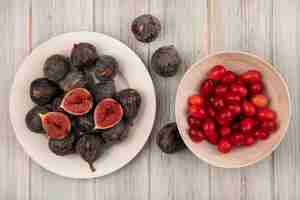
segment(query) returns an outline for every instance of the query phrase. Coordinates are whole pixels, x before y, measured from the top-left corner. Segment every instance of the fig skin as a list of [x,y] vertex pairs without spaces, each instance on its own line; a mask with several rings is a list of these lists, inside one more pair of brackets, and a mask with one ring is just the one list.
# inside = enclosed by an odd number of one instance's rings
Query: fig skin
[[116,89],[114,80],[110,80],[112,79],[109,80],[101,81],[94,86],[91,90],[91,92],[94,98],[94,101],[97,103],[104,99],[105,98],[112,98],[116,92]]
[[142,15],[135,18],[131,26],[131,29],[136,39],[141,42],[145,43],[149,43],[155,40],[158,36],[161,31],[161,25],[159,19],[149,14],[144,14],[146,15]]
[[172,44],[171,46],[167,46],[161,47],[154,52],[151,59],[151,66],[154,71],[159,75],[163,77],[170,77],[175,75],[176,74],[181,63],[181,59],[176,49]]
[[159,147],[164,153],[168,153],[169,154],[177,152],[185,148],[186,147],[179,133],[176,123],[169,123],[163,127],[159,132],[156,138],[156,142]]
[[56,54],[57,55],[53,55],[48,58],[47,59],[44,64],[43,71],[44,71],[44,75],[50,80],[57,82],[63,79],[70,70],[70,63],[68,59],[65,56]]
[[45,114],[49,112],[49,109],[45,107],[40,106],[36,105],[38,106],[35,106],[30,110],[27,112],[25,119],[26,125],[29,130],[36,133],[45,133],[45,131],[43,128],[42,122],[40,116],[41,114]]
[[94,73],[96,78],[100,81],[113,79],[116,75],[119,68],[119,65],[116,59],[113,57],[109,55],[103,55],[99,57],[96,63]]
[[111,128],[107,130],[103,130],[101,133],[101,135],[106,143],[111,144],[123,141],[124,139],[128,137],[129,129],[129,125],[124,122],[123,120],[118,123],[118,124]]
[[90,168],[92,172],[96,171],[95,167],[93,165],[94,162],[100,157],[104,150],[105,146],[103,142],[100,137],[92,134],[88,134],[81,136],[76,145],[76,151],[81,157],[84,160],[88,163]]
[[76,71],[72,71],[66,75],[64,79],[59,82],[59,84],[62,90],[63,90],[66,92],[68,92],[76,88],[84,88],[89,89],[94,85],[94,81],[90,74],[84,72]]
[[94,122],[93,113],[91,112],[82,116],[77,117],[74,121],[74,124],[75,128],[79,130],[80,132],[85,133],[92,132],[95,126]]
[[76,137],[72,130],[69,135],[68,133],[68,136],[62,139],[52,139],[50,138],[48,142],[48,146],[51,151],[55,154],[59,156],[63,156],[68,155],[76,152],[75,151]]
[[97,51],[95,46],[89,43],[77,43],[79,44],[74,44],[71,54],[71,62],[72,66],[79,70],[84,70],[84,69],[89,67],[95,63],[98,57]]
[[138,91],[134,90],[135,89],[127,88],[129,89],[125,89],[119,92],[115,95],[115,99],[122,105],[124,112],[124,120],[131,124],[134,119],[137,115],[140,108],[142,99],[141,96]]
[[61,91],[59,87],[55,82],[50,80],[46,78],[39,78],[31,82],[30,89],[30,96],[32,101],[38,105],[43,106],[50,103],[54,98],[61,94]]

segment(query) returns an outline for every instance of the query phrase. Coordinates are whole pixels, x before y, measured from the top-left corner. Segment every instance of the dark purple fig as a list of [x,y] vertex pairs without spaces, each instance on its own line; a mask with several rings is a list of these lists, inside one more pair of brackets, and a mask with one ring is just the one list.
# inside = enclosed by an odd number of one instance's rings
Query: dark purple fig
[[45,61],[43,71],[44,71],[44,75],[50,80],[52,80],[56,82],[62,80],[70,70],[70,63],[68,59],[65,56],[61,55],[52,55]]
[[119,142],[123,140],[128,136],[129,130],[129,126],[124,121],[120,121],[118,124],[111,128],[107,130],[103,130],[101,134],[104,140],[108,143],[112,143]]
[[185,148],[185,145],[179,133],[176,123],[170,123],[166,125],[159,131],[159,132],[156,138],[157,145],[158,145],[161,150],[165,153],[174,153],[179,151]]
[[45,114],[49,112],[49,109],[45,107],[40,106],[36,106],[29,110],[29,111],[26,115],[25,120],[27,128],[31,131],[37,133],[45,133],[45,131],[44,131],[40,115],[41,115]]
[[116,100],[119,101],[122,106],[124,110],[124,117],[127,122],[132,123],[133,120],[137,115],[140,108],[141,102],[142,101],[141,96],[138,91],[128,88],[130,89],[126,89],[119,92],[115,95]]
[[55,154],[59,156],[64,156],[70,154],[75,153],[75,147],[76,141],[75,132],[74,134],[71,130],[71,133],[66,137],[62,139],[51,139],[50,137],[48,144],[49,149]]
[[170,77],[175,75],[176,74],[181,63],[181,59],[176,49],[173,45],[169,46],[165,46],[160,48],[155,51],[151,59],[151,66],[154,71],[159,75],[165,77]]
[[59,86],[66,92],[68,92],[73,89],[78,88],[84,88],[88,89],[94,84],[93,79],[89,74],[83,72],[75,71],[70,71],[72,72],[68,73],[64,79],[60,81]]
[[158,36],[161,31],[161,25],[159,19],[149,14],[145,14],[135,18],[131,26],[131,29],[136,39],[141,42],[148,43],[154,41]]
[[113,79],[116,75],[119,67],[117,60],[113,57],[108,55],[104,55],[100,56],[96,63],[95,68],[95,77],[100,81]]
[[60,94],[61,94],[61,91],[58,85],[54,82],[46,78],[40,78],[33,81],[30,86],[30,96],[33,102],[41,106],[48,104],[56,97]]
[[95,86],[91,88],[91,92],[94,98],[94,101],[97,103],[104,99],[105,98],[109,98],[113,97],[116,92],[116,88],[115,85],[114,80],[104,80],[106,81],[101,81],[95,85]]
[[83,70],[95,64],[96,61],[98,57],[97,51],[95,46],[89,43],[77,43],[79,44],[74,44],[71,54],[71,62],[72,66],[79,70]]

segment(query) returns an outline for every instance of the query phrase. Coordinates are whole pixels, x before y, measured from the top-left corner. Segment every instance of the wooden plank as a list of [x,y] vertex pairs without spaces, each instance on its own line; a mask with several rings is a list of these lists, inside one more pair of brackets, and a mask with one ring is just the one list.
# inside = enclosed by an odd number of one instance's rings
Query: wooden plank
[[299,132],[299,114],[300,116],[299,107],[299,95],[300,91],[299,84],[299,76],[300,72],[299,67],[299,49],[298,47],[300,43],[299,36],[299,11],[300,6],[299,1],[293,0],[284,2],[279,0],[274,0],[273,15],[273,62],[280,70],[288,81],[291,96],[292,116],[289,129],[285,138],[274,155],[274,164],[275,174],[274,180],[275,184],[274,189],[274,196],[276,200],[293,199],[299,199],[300,194],[299,191],[299,182],[300,178],[299,169],[299,158],[300,148],[299,143],[300,139]]
[[[244,0],[241,5],[242,13],[243,26],[242,27],[242,50],[255,54],[269,61],[272,61],[272,37],[271,33],[272,27],[272,0],[263,1],[257,0],[250,1]],[[248,167],[241,170],[242,180],[242,195],[247,199],[258,200],[262,199],[269,200],[273,199],[272,192],[273,194],[273,168],[272,155],[265,160],[253,166]]]
[[[130,0],[126,1],[120,0],[97,0],[95,3],[95,30],[112,36],[124,42],[131,48],[146,62],[148,58],[148,46],[140,43],[136,41],[131,33],[130,28],[131,23],[136,16],[148,12],[148,4],[146,0],[138,0],[140,1]],[[112,174],[98,179],[96,181],[96,199],[110,200],[111,199],[128,199],[135,200],[148,199],[149,177],[148,170],[149,172],[149,166],[148,153],[149,155],[148,145],[147,145],[138,156],[131,162],[123,168]]]
[[158,47],[174,44],[183,60],[183,63],[178,73],[173,78],[164,78],[160,77],[152,70],[150,70],[155,84],[158,100],[157,118],[151,139],[150,156],[150,178],[151,182],[150,189],[150,199],[156,200],[179,199],[209,199],[209,170],[208,165],[198,159],[187,150],[173,155],[169,155],[162,153],[156,145],[155,136],[161,127],[170,122],[175,121],[174,115],[176,90],[182,76],[188,67],[202,57],[207,54],[207,6],[206,1],[190,0],[172,0],[168,1],[152,0],[150,3],[150,13],[158,17],[162,24],[162,32],[157,41],[150,44],[150,57]]
[[[227,1],[217,0],[212,2],[209,6],[210,10],[210,28],[211,32],[210,39],[210,51],[213,52],[223,50],[241,50],[243,45],[242,40],[242,30],[241,28],[243,24],[242,18],[241,1],[237,0]],[[210,179],[211,189],[211,199],[242,199],[244,195],[242,192],[243,185],[242,184],[242,179],[241,170],[239,169],[228,170],[224,169],[211,167],[211,175]]]
[[14,132],[9,119],[9,112],[8,108],[9,100],[9,95],[15,72],[25,56],[26,56],[30,49],[28,42],[28,29],[30,18],[29,12],[30,8],[30,1],[26,0],[22,1],[13,0],[11,1],[7,1],[1,2],[0,15],[0,24],[1,22],[0,36],[2,40],[0,51],[0,64],[2,67],[2,71],[0,77],[0,88],[1,92],[0,101],[1,102],[0,111],[2,116],[0,122],[0,160],[1,164],[0,171],[0,199],[8,199],[29,200],[30,196],[29,193],[29,189],[30,169],[29,171],[30,162],[28,156],[23,151],[20,145],[15,138]]
[[[85,30],[93,30],[93,0],[67,0],[63,1],[57,0],[44,0],[46,1],[32,0],[32,39],[33,47],[35,47],[44,41],[55,35],[65,32]],[[86,181],[67,179],[53,174],[43,169],[34,162],[31,169],[32,178],[31,179],[31,200],[48,199],[72,199],[76,200],[83,199],[94,199],[95,192],[94,191],[95,180],[90,180]]]

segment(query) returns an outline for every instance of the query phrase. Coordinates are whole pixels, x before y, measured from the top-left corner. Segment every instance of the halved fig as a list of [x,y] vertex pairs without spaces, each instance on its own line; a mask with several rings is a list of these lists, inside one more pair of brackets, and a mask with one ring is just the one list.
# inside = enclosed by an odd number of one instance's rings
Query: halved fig
[[98,129],[108,129],[113,127],[120,122],[120,121],[123,117],[124,114],[122,106],[115,100],[110,98],[106,98],[99,102],[96,107],[94,112],[95,128]]
[[71,129],[71,124],[70,120],[68,116],[60,112],[47,112],[49,113],[39,115],[41,116],[41,118],[43,127],[47,134],[50,139],[58,139],[56,140],[64,139],[69,133]]
[[83,88],[75,88],[67,93],[64,97],[62,101],[61,106],[66,112],[72,115],[79,116],[83,115],[87,113],[92,109],[93,105],[93,100],[92,96],[89,91]]

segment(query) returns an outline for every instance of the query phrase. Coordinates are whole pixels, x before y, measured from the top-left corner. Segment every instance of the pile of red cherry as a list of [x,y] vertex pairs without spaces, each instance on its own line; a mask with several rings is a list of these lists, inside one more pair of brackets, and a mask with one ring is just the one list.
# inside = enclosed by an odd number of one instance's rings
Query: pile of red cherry
[[199,89],[199,93],[193,95],[188,98],[188,112],[189,135],[193,142],[200,142],[205,140],[214,145],[218,145],[218,150],[223,153],[227,153],[231,151],[233,147],[250,146],[254,144],[259,140],[265,140],[269,138],[270,134],[276,130],[278,126],[276,120],[277,116],[275,112],[268,107],[270,100],[264,93],[264,86],[261,73],[256,70],[250,70],[239,75],[226,69],[223,65],[216,65],[207,73],[207,79],[202,82]]

